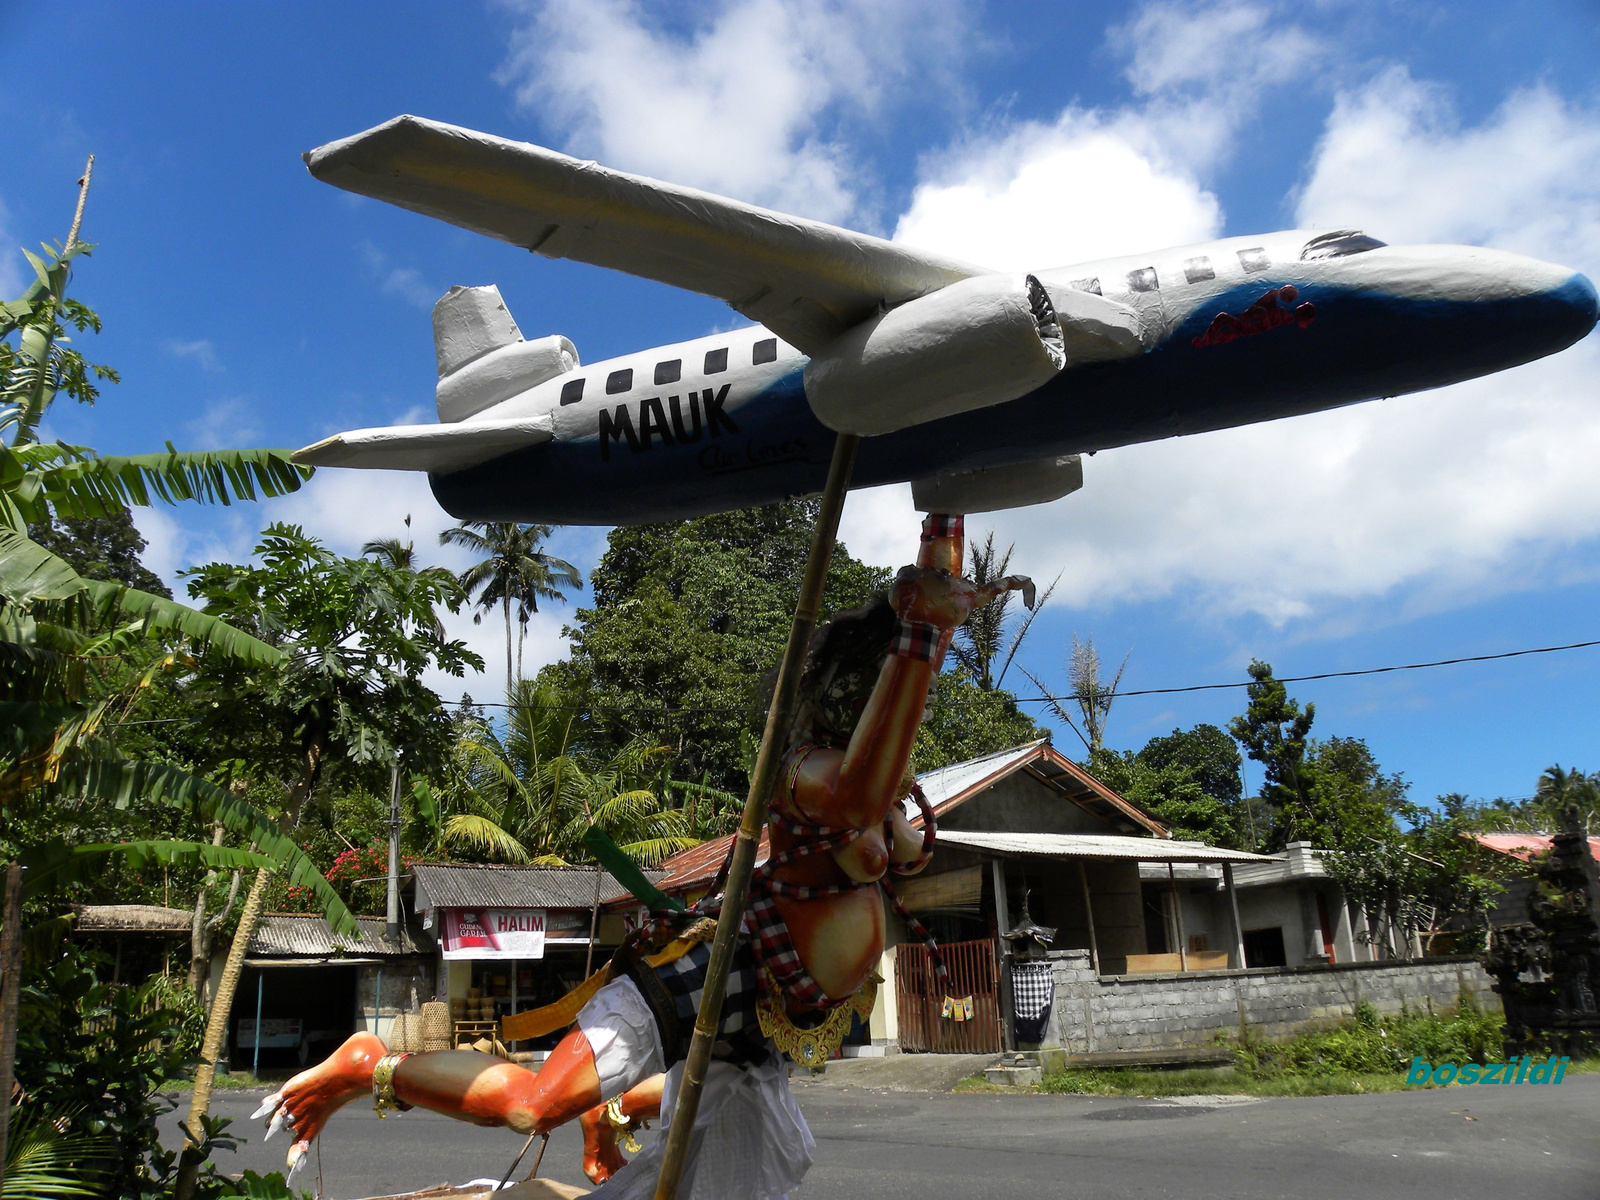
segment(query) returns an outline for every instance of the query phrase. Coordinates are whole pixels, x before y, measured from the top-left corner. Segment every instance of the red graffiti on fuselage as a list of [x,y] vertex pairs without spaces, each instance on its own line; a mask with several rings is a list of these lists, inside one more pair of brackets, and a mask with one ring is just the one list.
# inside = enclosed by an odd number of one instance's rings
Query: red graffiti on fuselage
[[1219,345],[1291,324],[1304,328],[1316,318],[1316,308],[1308,301],[1292,308],[1283,305],[1293,305],[1299,291],[1291,284],[1268,291],[1240,315],[1219,312],[1205,332],[1192,340],[1192,345],[1197,348]]

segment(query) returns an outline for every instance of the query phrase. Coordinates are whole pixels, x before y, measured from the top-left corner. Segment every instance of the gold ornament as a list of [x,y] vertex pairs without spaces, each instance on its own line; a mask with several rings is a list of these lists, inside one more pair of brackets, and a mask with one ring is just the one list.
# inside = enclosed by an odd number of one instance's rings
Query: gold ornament
[[875,972],[848,1001],[831,1010],[819,1025],[809,1028],[799,1028],[791,1020],[783,1003],[781,990],[768,972],[763,972],[765,986],[757,1003],[758,1021],[763,1034],[771,1038],[779,1051],[799,1065],[815,1069],[824,1066],[838,1050],[851,1027],[853,1014],[867,1020],[875,1006],[877,987],[883,980]]
[[400,1062],[412,1055],[406,1053],[400,1053],[380,1058],[373,1071],[372,1084],[375,1111],[381,1120],[386,1116],[387,1111],[404,1111],[412,1107],[398,1099],[394,1090],[393,1079],[394,1072]]

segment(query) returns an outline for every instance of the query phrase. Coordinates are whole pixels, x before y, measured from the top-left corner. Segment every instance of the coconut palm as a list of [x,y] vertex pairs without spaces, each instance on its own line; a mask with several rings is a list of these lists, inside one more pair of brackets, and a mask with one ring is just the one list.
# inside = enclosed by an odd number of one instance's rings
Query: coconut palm
[[[440,839],[442,849],[476,852],[499,861],[559,865],[591,858],[581,839],[590,826],[601,828],[634,861],[646,867],[698,842],[704,834],[704,814],[731,806],[705,802],[702,788],[673,781],[666,770],[671,751],[636,738],[602,759],[591,759],[580,746],[583,727],[575,709],[563,704],[559,693],[524,680],[519,686],[504,735],[485,724],[477,725],[460,743],[454,782],[448,789]],[[697,821],[693,805],[673,806],[672,792],[695,792],[703,818]]]
[[[475,623],[498,603],[505,620],[507,664],[507,696],[511,696],[521,672],[521,651],[529,619],[538,609],[538,599],[566,600],[562,589],[582,586],[581,576],[573,565],[538,548],[555,528],[550,525],[484,521],[465,521],[440,533],[441,544],[463,546],[485,556],[457,577],[469,595],[476,593],[475,605],[482,611],[474,615]],[[520,634],[516,640],[516,671],[513,675],[512,607],[515,603]]]

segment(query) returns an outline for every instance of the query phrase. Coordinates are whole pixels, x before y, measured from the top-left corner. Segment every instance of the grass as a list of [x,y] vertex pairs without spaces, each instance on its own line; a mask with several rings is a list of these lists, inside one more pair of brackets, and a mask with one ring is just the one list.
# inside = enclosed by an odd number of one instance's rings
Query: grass
[[[1107,1069],[1071,1069],[1046,1076],[1041,1085],[1024,1089],[989,1085],[980,1074],[962,1082],[957,1091],[1002,1093],[1024,1090],[1048,1093],[1153,1097],[1216,1094],[1239,1094],[1265,1097],[1361,1094],[1407,1090],[1406,1071],[1415,1056],[1429,1062],[1503,1062],[1503,1018],[1466,1003],[1445,1013],[1407,1012],[1385,1017],[1363,1003],[1353,1016],[1332,1029],[1306,1032],[1284,1042],[1233,1041],[1234,1063],[1230,1067],[1202,1069],[1117,1068]],[[1571,1063],[1569,1073],[1600,1073],[1600,1059]]]
[[[217,1074],[213,1081],[213,1090],[245,1090],[276,1087],[291,1077],[295,1072],[284,1070],[262,1072],[258,1077],[246,1072],[226,1072]],[[158,1089],[165,1093],[185,1093],[193,1091],[193,1079],[169,1079]]]

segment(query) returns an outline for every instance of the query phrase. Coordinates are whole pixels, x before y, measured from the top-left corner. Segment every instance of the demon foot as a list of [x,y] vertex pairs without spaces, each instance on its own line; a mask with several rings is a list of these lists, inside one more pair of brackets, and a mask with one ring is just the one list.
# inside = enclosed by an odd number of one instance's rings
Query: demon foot
[[295,1140],[288,1151],[287,1162],[290,1178],[302,1166],[311,1142],[320,1134],[328,1119],[339,1108],[371,1091],[374,1068],[387,1051],[381,1040],[369,1032],[357,1032],[323,1062],[290,1078],[279,1091],[268,1097],[252,1115],[252,1119],[271,1119],[264,1141],[286,1126]]
[[609,1117],[606,1103],[582,1113],[579,1119],[583,1134],[584,1144],[582,1163],[585,1175],[595,1184],[603,1184],[627,1163],[617,1146],[618,1130]]

